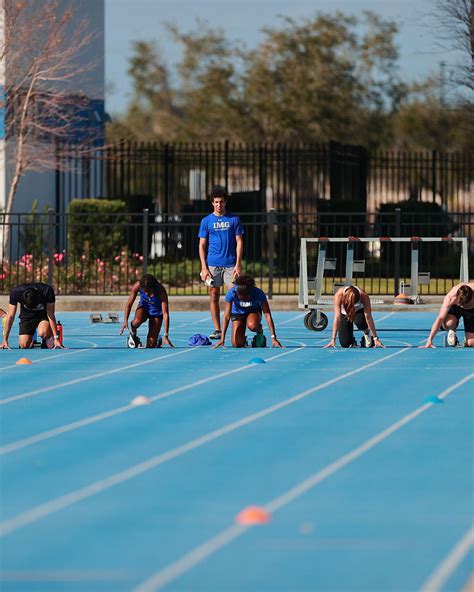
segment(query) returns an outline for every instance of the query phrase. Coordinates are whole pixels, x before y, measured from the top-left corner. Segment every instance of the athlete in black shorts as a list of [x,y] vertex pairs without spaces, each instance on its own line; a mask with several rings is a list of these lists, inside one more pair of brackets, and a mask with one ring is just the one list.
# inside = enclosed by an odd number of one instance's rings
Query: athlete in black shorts
[[44,283],[27,283],[13,288],[10,293],[9,307],[4,330],[3,341],[0,347],[4,349],[10,349],[8,338],[13,324],[17,309],[17,305],[20,304],[19,348],[26,349],[31,347],[35,330],[42,340],[44,345],[49,348],[62,348],[59,337],[55,316],[55,294],[52,287]]
[[465,336],[464,345],[468,347],[474,347],[474,282],[466,284],[458,284],[453,287],[445,297],[439,313],[433,325],[427,341],[424,347],[429,348],[435,347],[433,344],[433,340],[437,332],[442,326],[448,331],[447,340],[447,345],[454,346],[459,342],[456,333],[460,318],[463,318]]

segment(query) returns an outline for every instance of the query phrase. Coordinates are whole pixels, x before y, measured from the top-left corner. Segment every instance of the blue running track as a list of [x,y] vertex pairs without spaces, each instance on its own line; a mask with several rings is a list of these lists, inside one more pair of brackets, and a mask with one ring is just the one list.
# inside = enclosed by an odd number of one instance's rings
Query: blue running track
[[[176,349],[128,350],[116,324],[91,325],[86,313],[61,313],[67,350],[0,351],[1,476],[0,489],[0,591],[5,592],[148,592],[162,589],[177,592],[403,592],[468,591],[474,583],[474,485],[473,480],[474,350],[442,347],[443,336],[436,337],[437,349],[426,350],[416,347],[425,341],[435,313],[375,313],[375,320],[386,349],[322,349],[330,336],[329,327],[322,334],[305,330],[301,312],[275,312],[277,331],[286,349],[217,349],[187,347],[190,334],[212,332],[208,313],[172,313],[171,337]],[[272,516],[269,524],[250,526],[236,524],[235,517],[245,506],[261,506]],[[134,406],[130,402],[139,395],[152,399],[150,405]],[[15,365],[25,355],[33,361],[33,365]],[[258,354],[267,364],[249,363]]]

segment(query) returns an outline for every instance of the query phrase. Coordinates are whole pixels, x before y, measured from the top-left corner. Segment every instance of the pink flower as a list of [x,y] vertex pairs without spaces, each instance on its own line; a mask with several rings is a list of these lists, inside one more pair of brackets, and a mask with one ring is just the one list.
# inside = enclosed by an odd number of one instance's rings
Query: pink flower
[[144,258],[141,254],[139,257],[139,261],[142,262],[143,262]]
[[112,280],[115,282],[119,280],[117,279],[119,279],[117,275],[113,274],[112,276]]
[[6,279],[7,276],[6,273],[1,273],[0,276],[0,280],[2,280]]
[[117,255],[114,259],[115,262],[119,262],[121,260],[121,256],[119,255]]
[[76,272],[76,276],[77,278],[81,278],[82,277],[82,273],[80,272]]

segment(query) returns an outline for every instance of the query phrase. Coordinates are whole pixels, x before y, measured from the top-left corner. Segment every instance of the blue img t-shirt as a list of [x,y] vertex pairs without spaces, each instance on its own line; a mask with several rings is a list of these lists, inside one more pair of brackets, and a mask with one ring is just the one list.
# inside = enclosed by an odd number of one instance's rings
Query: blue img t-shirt
[[216,216],[213,212],[201,221],[198,237],[208,239],[208,251],[207,262],[209,266],[228,267],[233,267],[236,262],[236,237],[244,234],[243,228],[240,219],[236,216],[229,212],[222,216]]
[[250,299],[247,301],[240,301],[237,294],[237,286],[233,286],[227,293],[224,301],[233,303],[232,304],[231,314],[245,314],[253,312],[260,312],[262,309],[262,305],[266,300],[266,295],[262,290],[256,287],[252,288],[250,295]]

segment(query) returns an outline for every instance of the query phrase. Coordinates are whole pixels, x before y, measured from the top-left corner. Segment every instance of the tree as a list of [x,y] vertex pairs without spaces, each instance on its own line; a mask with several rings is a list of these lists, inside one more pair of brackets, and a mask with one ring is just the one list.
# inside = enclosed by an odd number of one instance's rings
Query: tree
[[212,29],[201,22],[189,33],[181,33],[177,27],[168,26],[168,31],[182,48],[182,58],[175,71],[166,64],[158,47],[151,42],[140,42],[135,45],[129,71],[134,85],[134,96],[127,114],[115,127],[115,131],[127,131],[138,140],[189,141],[221,141],[225,139],[243,142],[272,142],[277,141],[304,142],[334,139],[346,142],[378,145],[390,139],[390,118],[408,91],[397,74],[398,53],[394,41],[396,26],[368,12],[360,19],[336,13],[318,15],[314,18],[300,21],[283,17],[279,27],[263,30],[264,38],[258,47],[250,49],[229,41],[222,31]]
[[456,65],[453,72],[453,80],[456,84],[474,92],[474,0],[436,0],[432,16],[437,37],[439,44],[445,49],[459,51],[462,61]]
[[[7,152],[7,164],[11,169],[11,177],[5,209],[7,215],[11,212],[20,180],[27,171],[44,171],[58,166],[55,147],[80,136],[74,147],[74,153],[89,149],[94,139],[94,132],[89,133],[90,127],[88,120],[89,97],[81,90],[71,91],[71,84],[74,79],[76,89],[89,70],[93,67],[92,63],[79,63],[93,37],[85,20],[78,20],[72,7],[63,8],[57,0],[22,0],[0,0],[0,8],[3,19],[3,34],[0,40],[0,56],[5,75],[5,82],[0,102],[0,113],[3,109]],[[3,240],[8,241],[8,234]]]

